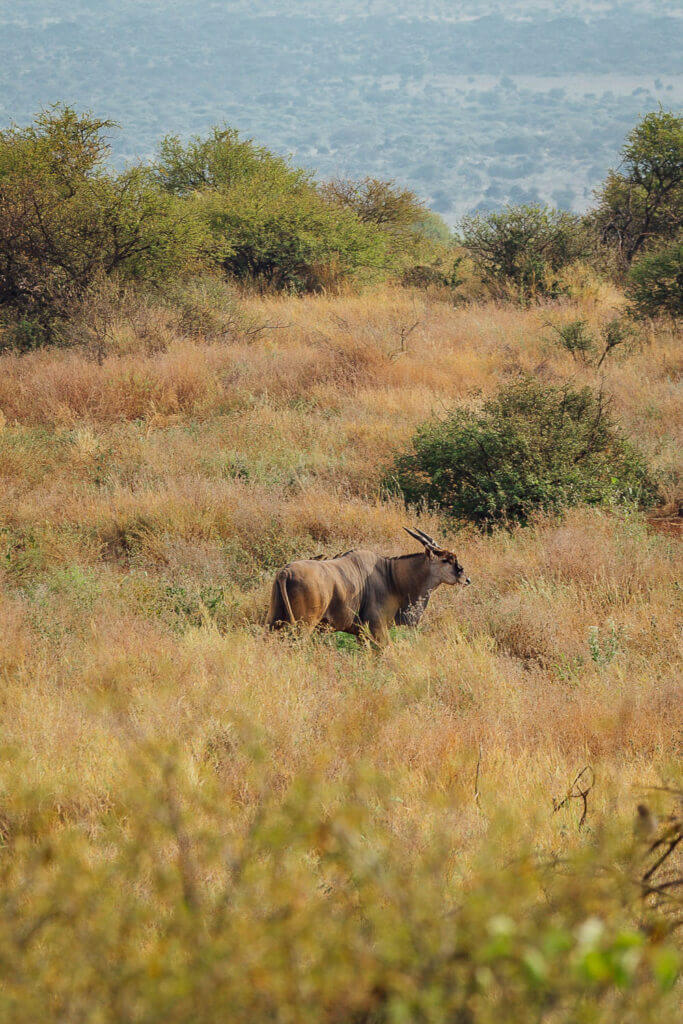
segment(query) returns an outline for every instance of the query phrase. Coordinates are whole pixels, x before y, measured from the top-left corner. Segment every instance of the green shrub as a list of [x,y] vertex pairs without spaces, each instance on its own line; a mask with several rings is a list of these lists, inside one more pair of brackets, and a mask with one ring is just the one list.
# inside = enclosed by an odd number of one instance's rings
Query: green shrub
[[360,217],[358,210],[345,207],[319,190],[311,175],[247,140],[242,140],[236,130],[216,128],[207,139],[194,138],[184,147],[175,136],[162,141],[156,164],[157,181],[169,192],[193,199],[213,239],[214,257],[229,276],[282,290],[313,291],[335,286],[355,275],[385,269],[391,258],[387,235],[370,219]]
[[557,387],[526,379],[507,386],[476,413],[462,406],[447,418],[425,423],[414,436],[411,450],[397,457],[388,478],[410,504],[424,503],[457,519],[466,519],[486,528],[499,524],[527,523],[534,514],[584,502],[595,504],[619,501],[653,504],[658,490],[639,453],[616,429],[603,395],[588,388]]
[[579,358],[585,362],[593,352],[595,348],[595,340],[588,327],[587,321],[578,318],[560,326],[550,325],[555,332],[558,342],[574,359]]
[[388,256],[381,231],[361,223],[353,213],[339,209],[322,199],[313,186],[305,183],[291,187],[287,181],[256,177],[237,185],[228,192],[206,197],[211,230],[229,246],[230,251],[221,261],[228,274],[238,279],[258,282],[279,290],[312,291],[335,287],[359,273],[364,274],[383,267]]
[[613,317],[601,326],[598,338],[592,334],[586,321],[580,319],[570,321],[560,326],[548,324],[554,331],[560,346],[570,353],[574,359],[578,359],[590,365],[591,357],[595,355],[599,339],[604,346],[601,354],[594,364],[595,368],[599,369],[607,357],[618,347],[625,347],[636,339],[637,334],[632,323],[621,317]]
[[439,215],[427,209],[414,192],[400,187],[394,182],[368,177],[358,181],[339,179],[323,184],[319,190],[326,199],[339,208],[354,213],[362,223],[381,231],[381,236],[385,271],[396,274],[403,285],[425,289],[435,287],[440,290],[455,290],[461,282],[458,273],[458,267],[462,257],[455,256],[451,231]]
[[0,133],[0,310],[16,324],[13,339],[20,347],[31,348],[53,335],[56,323],[65,318],[99,277],[115,275],[124,280],[158,281],[184,271],[202,245],[200,222],[174,197],[160,189],[149,170],[138,165],[115,177],[104,168],[109,151],[104,134],[113,124],[59,106],[41,114],[27,128],[12,127]]
[[631,302],[631,308],[636,318],[667,316],[676,319],[683,316],[683,240],[679,239],[642,257],[631,266],[627,281],[627,294]]
[[557,295],[561,289],[557,273],[588,252],[588,237],[579,218],[570,213],[541,206],[507,206],[503,211],[467,217],[461,223],[462,241],[480,272],[495,292],[505,296],[512,292],[521,299]]
[[597,370],[601,367],[605,359],[618,348],[628,347],[637,340],[637,333],[632,323],[621,317],[617,316],[607,321],[601,329],[600,334],[604,349],[596,365]]

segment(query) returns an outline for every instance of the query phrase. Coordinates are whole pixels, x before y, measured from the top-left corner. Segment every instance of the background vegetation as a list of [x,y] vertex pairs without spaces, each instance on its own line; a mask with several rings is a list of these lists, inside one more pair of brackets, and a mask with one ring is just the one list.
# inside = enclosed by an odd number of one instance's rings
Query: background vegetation
[[[212,274],[258,289],[299,292],[337,291],[390,280],[437,293],[448,301],[465,301],[478,295],[527,302],[569,294],[590,279],[628,280],[634,317],[667,316],[676,320],[681,314],[679,229],[683,216],[683,121],[665,110],[649,114],[631,131],[622,150],[623,171],[610,173],[595,208],[585,218],[543,206],[519,206],[463,219],[458,236],[450,236],[445,223],[412,193],[393,182],[369,178],[317,183],[310,174],[240,136],[234,128],[216,126],[206,138],[194,137],[186,145],[173,135],[162,140],[155,160],[117,173],[108,166],[111,123],[58,106],[38,114],[29,127],[11,126],[0,134],[0,344],[29,349],[46,342],[69,340],[63,324],[91,305],[91,296],[107,281],[112,288],[154,286],[171,296],[193,276]],[[605,354],[626,338],[615,318],[606,337]],[[564,342],[585,357],[592,346],[578,335]]]
[[[0,133],[0,684],[0,1014],[13,1021],[244,1020],[355,1022],[542,1020],[656,1021],[673,1018],[679,1000],[680,834],[679,713],[681,352],[672,233],[650,238],[627,270],[591,224],[536,208],[485,221],[498,242],[518,216],[568,231],[567,256],[552,264],[553,287],[542,274],[493,282],[474,245],[466,249],[400,185],[368,178],[320,183],[227,128],[185,143],[170,136],[154,161],[119,173],[108,165],[102,122],[66,108]],[[414,522],[455,549],[475,585],[462,592],[439,590],[419,631],[399,629],[381,656],[336,635],[266,636],[263,625],[273,572],[288,560],[365,546],[390,554],[410,550],[401,526]],[[385,487],[399,460],[411,507]],[[536,260],[549,258],[545,237],[523,244]],[[590,253],[578,262],[573,246],[589,232]],[[465,494],[462,467],[477,473]]]
[[603,179],[626,132],[647,110],[680,108],[683,98],[678,5],[672,0],[423,0],[373,0],[371,7],[359,0],[238,0],[198,4],[192,0],[98,0],[96,6],[85,0],[0,0],[0,123],[15,119],[24,124],[37,110],[63,100],[79,109],[90,108],[124,125],[114,144],[119,165],[150,156],[164,133],[205,135],[214,124],[227,122],[324,178],[397,178],[453,224],[466,212],[495,210],[506,204],[546,204],[581,212],[592,204],[592,192]]

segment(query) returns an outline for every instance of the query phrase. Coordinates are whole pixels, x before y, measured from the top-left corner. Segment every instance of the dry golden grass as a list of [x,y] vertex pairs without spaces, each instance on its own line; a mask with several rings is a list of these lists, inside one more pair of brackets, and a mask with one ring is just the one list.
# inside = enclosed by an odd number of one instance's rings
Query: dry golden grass
[[[551,801],[586,761],[597,771],[590,815],[631,815],[639,787],[671,781],[675,774],[680,706],[679,541],[650,532],[638,517],[580,510],[530,529],[484,538],[465,532],[451,540],[476,584],[468,593],[439,592],[420,633],[402,633],[380,658],[338,647],[330,638],[284,640],[265,636],[261,628],[272,571],[293,556],[328,553],[363,544],[391,554],[411,549],[401,529],[407,513],[377,489],[383,467],[419,421],[457,401],[489,393],[521,370],[552,380],[596,381],[596,373],[556,347],[545,322],[583,316],[595,326],[613,313],[614,295],[530,311],[494,304],[456,308],[399,290],[342,298],[256,298],[245,300],[248,322],[276,328],[211,340],[185,334],[163,309],[111,325],[93,355],[93,346],[0,357],[1,591],[3,741],[24,756],[28,770],[51,796],[56,817],[74,815],[91,823],[112,804],[128,767],[129,738],[174,736],[200,767],[209,759],[239,813],[249,817],[253,802],[239,722],[258,734],[274,790],[313,767],[340,779],[361,759],[393,778],[396,792],[391,826],[429,831],[426,799],[440,793],[453,817],[453,854],[473,849],[502,807],[518,823],[537,819],[540,845],[564,842],[567,815],[550,816]],[[663,330],[604,366],[604,384],[619,418],[659,468],[673,470],[681,441],[680,340]],[[478,750],[482,756],[479,808],[472,798]],[[422,527],[443,534],[444,523],[424,515]],[[401,330],[419,320],[402,347]]]
[[[460,401],[476,401],[521,372],[597,385],[596,372],[559,349],[546,322],[585,317],[595,329],[613,314],[620,296],[581,279],[572,302],[528,310],[488,303],[459,308],[399,289],[341,298],[235,298],[195,293],[186,312],[135,297],[131,308],[102,303],[72,328],[72,347],[0,358],[0,744],[0,873],[3,879],[0,1012],[15,1020],[219,1020],[229,991],[239,1020],[379,1021],[379,1001],[433,999],[418,979],[453,938],[444,903],[464,906],[455,931],[471,945],[467,969],[474,972],[503,905],[529,937],[518,942],[523,983],[514,1013],[508,961],[481,1019],[499,1020],[497,998],[512,1020],[527,1021],[538,984],[525,967],[528,947],[563,928],[580,959],[586,917],[608,918],[619,950],[635,892],[628,875],[633,811],[646,786],[680,785],[681,618],[680,543],[677,533],[655,530],[638,513],[581,510],[488,538],[422,513],[419,524],[455,547],[475,586],[436,593],[420,631],[400,630],[379,656],[335,636],[266,635],[263,626],[273,572],[291,558],[368,546],[391,555],[414,547],[401,529],[410,514],[379,486],[386,466],[420,421]],[[681,437],[681,341],[662,328],[604,364],[603,384],[617,416],[668,481],[662,498],[674,503]],[[673,996],[640,979],[635,994],[596,996],[608,1020],[657,1020]],[[529,849],[542,863],[587,856],[584,881],[558,878],[553,905],[541,880],[510,864]],[[595,769],[586,827],[579,830],[580,800],[552,809],[585,764]],[[586,980],[562,968],[548,990],[567,1007]],[[426,1019],[441,1020],[447,1000],[474,990],[454,976]],[[596,872],[607,829],[629,848]],[[649,955],[667,978],[672,968],[655,929]],[[567,1020],[540,991],[538,1019]],[[387,855],[382,884],[376,886],[372,859]],[[656,810],[670,810],[670,796],[647,793]],[[236,851],[251,851],[249,869],[234,869]],[[225,915],[224,886],[235,908]]]

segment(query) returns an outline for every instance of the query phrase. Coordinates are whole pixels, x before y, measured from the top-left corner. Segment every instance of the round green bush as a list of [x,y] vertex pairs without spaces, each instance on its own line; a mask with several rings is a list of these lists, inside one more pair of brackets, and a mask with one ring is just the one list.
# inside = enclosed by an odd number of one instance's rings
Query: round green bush
[[627,293],[631,301],[631,308],[637,318],[668,316],[675,320],[683,316],[683,237],[647,254],[632,265],[627,282]]
[[588,236],[579,217],[568,212],[537,205],[508,206],[502,210],[465,217],[461,224],[461,237],[462,243],[485,280],[496,294],[506,297],[517,296],[521,301],[557,295],[562,291],[557,274],[565,267],[588,254],[590,246]]
[[528,522],[537,512],[552,511],[580,503],[603,504],[625,501],[651,506],[657,498],[657,485],[640,454],[615,426],[604,395],[589,388],[557,387],[526,378],[509,385],[484,404],[478,413],[461,406],[446,418],[426,422],[416,432],[409,450],[397,456],[387,476],[388,484],[399,490],[407,503],[427,505],[457,519],[468,520],[484,528]]

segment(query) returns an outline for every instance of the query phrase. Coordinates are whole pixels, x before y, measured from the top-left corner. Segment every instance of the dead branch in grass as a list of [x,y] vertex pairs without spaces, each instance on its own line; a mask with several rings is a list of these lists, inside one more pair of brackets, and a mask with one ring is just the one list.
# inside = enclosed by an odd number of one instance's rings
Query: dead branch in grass
[[[585,765],[577,775],[571,784],[566,794],[562,800],[552,797],[553,813],[557,813],[560,809],[569,804],[572,799],[580,799],[582,802],[582,812],[578,827],[581,830],[586,820],[588,809],[588,796],[595,784],[595,775],[594,770],[591,765]],[[579,784],[583,778],[585,788],[581,788]]]

